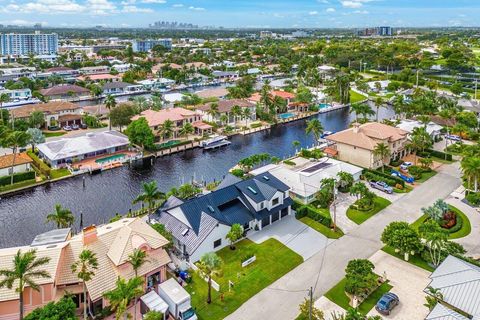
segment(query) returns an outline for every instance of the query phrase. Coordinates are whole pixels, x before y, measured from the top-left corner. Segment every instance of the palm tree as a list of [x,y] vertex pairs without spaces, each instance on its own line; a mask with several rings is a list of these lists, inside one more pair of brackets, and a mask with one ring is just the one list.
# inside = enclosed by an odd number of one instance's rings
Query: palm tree
[[[146,252],[138,249],[134,249],[134,250],[128,257],[128,262],[132,265],[132,269],[133,267],[135,273],[135,277],[138,277],[138,270],[144,263],[148,261],[146,258],[147,256]],[[137,314],[136,310],[137,306],[137,297],[135,297],[134,308],[134,319],[136,319],[136,314]]]
[[220,117],[220,123],[221,121],[222,125],[226,125],[228,123],[229,119],[227,115],[226,114],[222,114]]
[[395,95],[392,102],[393,109],[395,112],[396,117],[400,116],[401,119],[401,116],[404,112],[405,101],[404,100],[403,95]]
[[189,135],[193,133],[194,132],[194,128],[192,124],[188,122],[186,122],[182,127],[180,131],[179,132],[180,135],[185,136],[186,136],[187,141],[189,136]]
[[123,317],[126,320],[128,316],[126,311],[131,300],[143,294],[143,280],[139,277],[135,277],[127,281],[119,277],[116,282],[116,288],[103,294],[104,297],[109,300],[112,310],[116,312],[116,318],[119,319]]
[[234,105],[231,110],[232,113],[234,117],[235,128],[237,123],[237,118],[242,115],[242,110],[240,106],[236,105]]
[[269,112],[270,108],[270,107],[273,103],[273,98],[270,92],[271,92],[271,85],[270,87],[268,80],[262,87],[260,93],[260,103],[264,105],[263,106],[265,112]]
[[172,136],[174,132],[174,127],[173,129],[174,124],[172,120],[167,119],[167,120],[164,121],[160,128],[159,132],[162,137],[164,140],[169,138],[172,137]]
[[142,183],[143,192],[133,200],[133,204],[135,204],[139,202],[146,203],[147,205],[148,210],[148,214],[151,214],[152,209],[154,209],[156,202],[160,200],[165,200],[165,194],[162,192],[158,190],[157,183],[154,179],[153,181],[146,183]]
[[21,147],[25,147],[29,142],[31,138],[31,136],[27,133],[23,131],[13,131],[9,133],[8,133],[4,139],[3,138],[2,145],[3,145],[12,149],[13,156],[13,160],[11,166],[11,183],[13,186],[14,180],[14,169],[16,158],[17,150]]
[[114,107],[115,109],[116,103],[117,105],[115,97],[109,94],[106,98],[105,102],[105,106],[109,111],[109,128],[110,132],[112,130],[110,116],[110,112]]
[[207,277],[208,281],[208,291],[207,302],[209,305],[212,301],[211,296],[212,276],[222,276],[222,265],[223,263],[221,259],[217,254],[213,252],[209,252],[204,254],[201,258],[198,264],[199,272],[203,277]]
[[376,122],[380,121],[379,120],[379,109],[384,106],[384,101],[381,97],[377,97],[374,101],[374,102],[376,109]]
[[433,145],[433,142],[431,137],[428,133],[424,127],[416,127],[418,128],[414,128],[410,137],[411,137],[410,141],[409,146],[414,152],[415,158],[415,165],[417,162],[417,153],[418,151],[422,151],[422,152]]
[[67,228],[72,226],[74,222],[74,216],[70,210],[66,208],[62,208],[61,204],[56,204],[55,207],[55,211],[52,213],[48,214],[46,218],[46,222],[54,222],[56,225],[58,229],[63,228]]
[[428,296],[425,297],[426,301],[427,302],[423,305],[430,309],[431,310],[436,306],[438,302],[443,300],[444,298],[442,292],[438,289],[437,289],[430,286],[428,287],[427,288],[428,292]]
[[50,259],[49,257],[45,257],[37,258],[36,250],[30,250],[24,253],[18,250],[13,260],[13,264],[12,269],[0,269],[0,288],[5,288],[12,289],[15,283],[17,285],[15,290],[19,295],[19,319],[23,320],[24,306],[23,293],[26,286],[28,286],[34,290],[39,291],[40,286],[34,281],[39,278],[49,278],[50,274],[46,271],[38,268],[49,263]]
[[473,179],[474,183],[474,191],[477,192],[478,190],[478,182],[480,175],[480,158],[476,157],[464,157],[461,162],[461,167],[464,177],[466,177],[468,181],[468,188],[471,189],[471,182]]
[[218,108],[218,104],[216,103],[212,103],[210,106],[209,110],[207,110],[207,112],[211,117],[212,118],[212,122],[214,122],[216,117],[219,113]]
[[3,104],[9,102],[10,100],[10,96],[6,93],[1,93],[0,96],[0,116],[1,124],[3,124],[3,119]]
[[85,283],[91,280],[95,274],[94,272],[98,267],[98,261],[96,257],[95,253],[88,249],[84,249],[80,254],[78,260],[74,262],[71,266],[72,273],[76,273],[78,278],[82,280],[83,284],[83,288],[84,304],[83,306],[84,320],[88,319],[87,318],[87,298],[86,287]]
[[315,140],[315,144],[317,144],[320,137],[324,130],[322,125],[319,119],[315,118],[314,119],[307,121],[307,126],[305,130],[306,134],[311,134],[314,136]]
[[251,111],[250,108],[246,107],[243,110],[242,115],[245,119],[245,127],[247,127],[248,122],[248,118],[249,119],[251,115]]
[[385,161],[385,157],[386,158],[390,156],[390,149],[388,145],[382,142],[383,143],[379,143],[374,147],[373,154],[374,156],[379,157],[382,161],[382,172],[384,172]]
[[354,182],[354,178],[353,175],[347,172],[343,171],[339,171],[337,174],[338,180],[339,189],[343,191],[341,192],[345,192],[348,191],[351,186],[352,186]]
[[297,151],[301,144],[298,140],[294,140],[292,143],[292,145],[295,149],[295,151]]
[[359,104],[355,104],[351,106],[351,108],[350,112],[355,112],[356,118],[356,122],[358,122],[358,115],[362,115],[363,117],[363,119],[366,123],[367,117],[375,114],[375,113],[367,103],[361,103]]

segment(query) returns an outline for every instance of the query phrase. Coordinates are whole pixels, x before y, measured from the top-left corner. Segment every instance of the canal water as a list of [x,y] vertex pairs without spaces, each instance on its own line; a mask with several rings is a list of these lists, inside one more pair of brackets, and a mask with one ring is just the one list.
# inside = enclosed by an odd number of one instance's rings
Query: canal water
[[[75,226],[78,230],[81,213],[85,225],[106,223],[116,213],[126,213],[131,208],[137,208],[130,203],[141,191],[141,183],[156,180],[161,190],[167,192],[170,188],[195,179],[209,182],[220,179],[241,159],[253,154],[266,153],[282,158],[292,155],[295,151],[291,141],[298,140],[303,147],[313,145],[313,137],[305,134],[305,119],[290,123],[275,126],[269,130],[245,136],[238,135],[231,138],[231,146],[211,151],[205,151],[199,148],[156,159],[152,166],[131,167],[127,165],[123,167],[103,172],[97,175],[88,175],[75,177],[3,198],[0,201],[0,247],[16,246],[29,244],[37,234],[53,229],[54,225],[45,223],[46,216],[52,211],[56,202],[72,210],[76,218]],[[338,131],[346,128],[353,118],[346,108],[318,115],[325,129],[329,131]],[[390,109],[380,108],[380,118],[392,117],[393,113]]]

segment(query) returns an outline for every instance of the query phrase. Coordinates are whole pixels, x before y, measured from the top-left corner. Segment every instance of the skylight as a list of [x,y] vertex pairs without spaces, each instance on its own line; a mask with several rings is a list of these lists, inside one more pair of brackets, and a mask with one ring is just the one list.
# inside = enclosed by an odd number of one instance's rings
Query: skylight
[[249,186],[248,185],[247,189],[252,192],[252,193],[256,195],[257,193],[257,191],[251,187]]
[[183,235],[181,236],[186,236],[188,234],[189,230],[188,228],[186,229],[184,229],[181,234]]
[[209,205],[208,204],[208,208],[212,214],[213,213],[215,212],[215,211],[213,207]]
[[269,177],[265,176],[263,176],[263,179],[268,181],[271,179]]

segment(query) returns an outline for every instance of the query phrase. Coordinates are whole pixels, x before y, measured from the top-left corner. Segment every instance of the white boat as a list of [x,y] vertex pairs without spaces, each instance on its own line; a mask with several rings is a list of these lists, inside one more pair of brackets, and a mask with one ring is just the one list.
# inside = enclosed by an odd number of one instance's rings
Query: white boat
[[227,137],[225,136],[219,135],[215,135],[210,138],[201,142],[201,146],[205,148],[223,141],[227,139]]
[[24,105],[32,104],[36,104],[42,102],[38,99],[36,98],[32,98],[26,100],[18,99],[11,101],[3,103],[2,108],[9,108],[13,109]]

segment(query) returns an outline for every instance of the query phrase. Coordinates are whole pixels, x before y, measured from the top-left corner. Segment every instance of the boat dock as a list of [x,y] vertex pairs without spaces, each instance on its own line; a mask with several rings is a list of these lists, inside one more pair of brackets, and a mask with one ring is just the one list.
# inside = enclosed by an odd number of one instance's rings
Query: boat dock
[[232,144],[231,143],[231,142],[227,140],[223,140],[221,141],[215,142],[203,147],[204,150],[209,150],[218,148]]

